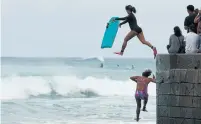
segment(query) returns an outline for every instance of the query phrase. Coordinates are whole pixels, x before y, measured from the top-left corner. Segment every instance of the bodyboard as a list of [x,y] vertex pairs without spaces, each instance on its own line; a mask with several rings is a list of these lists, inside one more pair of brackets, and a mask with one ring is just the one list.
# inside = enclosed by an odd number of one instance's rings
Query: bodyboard
[[107,24],[104,35],[102,41],[101,47],[102,49],[105,48],[111,48],[113,45],[116,35],[118,31],[119,23],[121,21],[117,20],[113,20],[118,17],[112,17]]

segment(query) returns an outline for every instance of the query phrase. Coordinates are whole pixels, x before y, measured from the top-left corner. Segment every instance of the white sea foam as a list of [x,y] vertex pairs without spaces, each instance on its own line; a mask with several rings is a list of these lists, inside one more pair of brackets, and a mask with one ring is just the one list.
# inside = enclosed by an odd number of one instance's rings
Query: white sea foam
[[[74,76],[54,76],[50,77],[34,76],[9,76],[11,77],[6,77],[1,79],[1,90],[0,99],[25,99],[30,97],[31,96],[35,96],[46,95],[48,96],[54,93],[60,96],[69,97],[83,97],[83,95],[87,97],[90,96],[133,96],[136,87],[136,83],[131,81],[132,80],[122,81],[114,80],[107,78],[103,78],[103,79],[92,77],[88,77],[84,79],[81,79]],[[156,85],[150,82],[148,90],[150,96],[156,96]]]

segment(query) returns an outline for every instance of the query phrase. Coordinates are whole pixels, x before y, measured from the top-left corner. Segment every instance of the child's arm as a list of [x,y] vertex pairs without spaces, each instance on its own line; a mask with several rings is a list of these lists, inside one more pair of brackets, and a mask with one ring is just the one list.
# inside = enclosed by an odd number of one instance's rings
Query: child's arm
[[130,77],[131,80],[137,82],[137,78],[140,76],[134,76]]
[[156,83],[156,79],[154,74],[153,77],[154,78],[150,78],[150,82]]

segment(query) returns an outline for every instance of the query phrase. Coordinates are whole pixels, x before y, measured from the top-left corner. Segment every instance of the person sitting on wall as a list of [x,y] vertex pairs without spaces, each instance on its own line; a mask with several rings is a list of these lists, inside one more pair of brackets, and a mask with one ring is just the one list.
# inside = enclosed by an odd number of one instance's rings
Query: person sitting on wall
[[184,36],[183,36],[181,31],[179,27],[177,26],[175,26],[174,29],[174,34],[171,35],[169,39],[169,44],[167,46],[168,53],[172,54],[181,53],[185,53],[185,47]]
[[187,54],[192,53],[198,53],[199,50],[198,49],[199,43],[198,45],[199,41],[199,37],[195,32],[196,30],[195,25],[191,25],[190,27],[189,25],[189,34],[188,32],[185,38],[186,46],[185,47],[185,51]]

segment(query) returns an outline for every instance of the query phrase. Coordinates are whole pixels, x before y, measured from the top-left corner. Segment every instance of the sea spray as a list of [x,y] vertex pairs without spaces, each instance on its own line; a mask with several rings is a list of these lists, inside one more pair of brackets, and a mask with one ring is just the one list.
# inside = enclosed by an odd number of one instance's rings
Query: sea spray
[[[110,79],[106,77],[104,78],[97,78],[89,76],[83,79],[79,78],[75,76],[12,76],[8,77],[5,77],[1,79],[1,83],[2,89],[0,99],[23,99],[30,98],[30,96],[44,96],[44,95],[48,96],[63,97],[85,97],[110,96],[133,96],[135,91],[136,85],[136,83],[130,80],[123,81],[115,80]],[[151,83],[149,85],[149,90],[148,88],[149,95],[154,96],[156,95],[156,91],[155,84]]]

